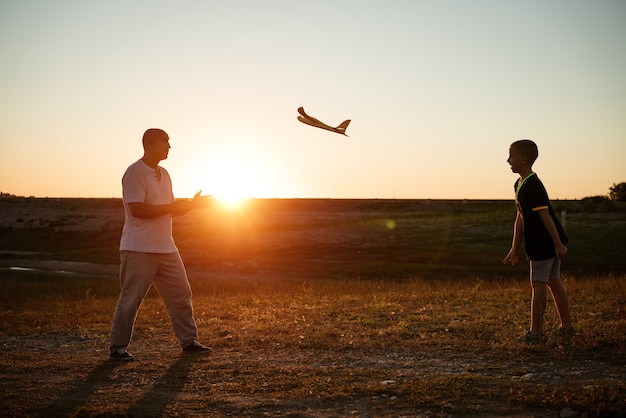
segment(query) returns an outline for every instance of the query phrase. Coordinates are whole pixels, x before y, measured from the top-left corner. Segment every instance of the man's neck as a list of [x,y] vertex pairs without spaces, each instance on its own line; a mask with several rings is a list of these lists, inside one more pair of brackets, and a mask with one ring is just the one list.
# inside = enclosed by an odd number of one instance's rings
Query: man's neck
[[145,155],[144,155],[141,160],[148,166],[154,169],[156,169],[157,166],[160,160],[156,159],[153,159]]

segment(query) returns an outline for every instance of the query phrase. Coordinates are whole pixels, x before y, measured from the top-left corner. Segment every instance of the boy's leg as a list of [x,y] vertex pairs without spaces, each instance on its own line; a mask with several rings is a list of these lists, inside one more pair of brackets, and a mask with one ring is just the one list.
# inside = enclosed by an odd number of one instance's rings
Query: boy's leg
[[531,323],[530,334],[540,334],[542,331],[543,320],[547,302],[547,284],[553,264],[553,259],[547,260],[531,260],[530,265],[530,274],[532,290],[531,313]]
[[560,260],[555,260],[548,284],[553,296],[561,322],[561,329],[568,330],[572,328],[572,322],[569,307],[569,303],[567,293],[560,280]]
[[531,324],[530,333],[534,335],[537,334],[541,334],[544,314],[547,303],[547,287],[545,282],[532,281],[531,320]]
[[167,310],[174,331],[179,340],[181,347],[185,347],[191,344],[196,340],[198,336],[196,324],[193,316],[192,297],[192,292],[183,263],[178,252],[175,253],[159,255],[161,259],[160,267],[154,282],[155,287],[163,300]]
[[110,352],[112,353],[119,349],[127,347],[131,340],[135,319],[139,308],[151,284],[153,278],[158,268],[158,264],[146,253],[122,251],[120,255],[121,262],[120,267],[120,294],[117,303],[112,323],[111,332]]

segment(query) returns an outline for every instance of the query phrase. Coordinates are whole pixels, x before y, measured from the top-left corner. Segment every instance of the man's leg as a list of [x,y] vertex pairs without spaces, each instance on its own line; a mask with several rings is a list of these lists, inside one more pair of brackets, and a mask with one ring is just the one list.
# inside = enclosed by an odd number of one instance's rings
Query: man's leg
[[117,302],[114,316],[112,321],[110,351],[112,353],[119,349],[124,349],[129,345],[132,335],[135,319],[139,308],[148,291],[153,278],[157,271],[158,266],[151,254],[136,252],[122,251],[120,255],[121,259],[120,270],[120,294]]
[[161,260],[160,268],[154,281],[155,287],[163,300],[165,305],[176,336],[178,337],[180,345],[184,348],[195,342],[198,336],[196,324],[193,316],[192,297],[192,292],[183,263],[178,252],[175,253],[159,255]]

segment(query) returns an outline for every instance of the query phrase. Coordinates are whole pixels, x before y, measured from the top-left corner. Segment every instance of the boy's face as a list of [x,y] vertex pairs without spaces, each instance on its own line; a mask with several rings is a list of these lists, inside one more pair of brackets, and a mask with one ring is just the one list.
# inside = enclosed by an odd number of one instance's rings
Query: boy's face
[[526,156],[522,154],[514,147],[510,147],[509,152],[509,157],[507,161],[510,164],[512,172],[516,173],[520,173],[527,165],[528,160]]

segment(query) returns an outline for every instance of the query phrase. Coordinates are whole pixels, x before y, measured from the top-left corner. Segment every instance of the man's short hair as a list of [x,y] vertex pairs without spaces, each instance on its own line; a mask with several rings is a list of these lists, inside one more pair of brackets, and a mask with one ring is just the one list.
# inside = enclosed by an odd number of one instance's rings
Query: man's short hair
[[147,130],[143,133],[142,143],[144,147],[150,142],[159,139],[169,139],[169,137],[165,131],[161,129],[156,128],[152,128]]
[[514,142],[511,147],[516,149],[519,153],[527,157],[530,161],[531,165],[533,164],[538,157],[538,148],[536,144],[532,141],[528,139],[523,139]]

